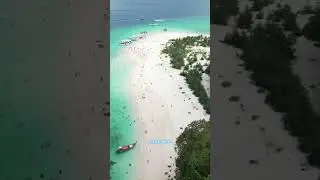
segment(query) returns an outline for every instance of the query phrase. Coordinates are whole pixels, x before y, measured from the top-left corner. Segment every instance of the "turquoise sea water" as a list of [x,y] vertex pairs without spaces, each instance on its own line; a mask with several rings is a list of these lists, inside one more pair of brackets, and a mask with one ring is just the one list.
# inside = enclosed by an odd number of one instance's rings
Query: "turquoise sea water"
[[[119,46],[119,42],[124,39],[131,37],[143,31],[152,32],[163,31],[164,26],[169,31],[186,31],[204,33],[208,34],[210,31],[210,23],[209,16],[203,16],[199,17],[191,17],[174,19],[170,19],[163,22],[157,22],[160,26],[150,26],[148,22],[126,27],[111,28],[110,41],[111,60],[110,65],[111,78],[110,82],[111,86],[110,92],[111,104],[111,120],[110,125],[111,129],[110,136],[110,160],[117,163],[111,167],[110,171],[112,179],[119,180],[131,179],[130,174],[134,173],[133,167],[134,166],[133,157],[137,150],[137,148],[129,152],[118,155],[115,152],[118,146],[125,145],[136,141],[135,128],[134,119],[131,118],[131,108],[129,104],[129,95],[126,88],[126,83],[130,75],[130,71],[131,69],[130,64],[126,63],[126,59],[121,59],[120,55],[121,51],[121,46]],[[131,162],[132,166],[128,166]]]

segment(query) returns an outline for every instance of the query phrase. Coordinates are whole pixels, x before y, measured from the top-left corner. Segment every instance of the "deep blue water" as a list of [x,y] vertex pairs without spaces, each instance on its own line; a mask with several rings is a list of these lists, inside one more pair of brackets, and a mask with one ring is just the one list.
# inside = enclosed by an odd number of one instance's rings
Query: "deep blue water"
[[[111,28],[136,25],[139,24],[143,24],[151,22],[155,19],[174,19],[186,17],[201,16],[209,16],[210,12],[210,0],[111,0],[110,5],[110,20]],[[136,20],[139,18],[143,18],[145,20]]]

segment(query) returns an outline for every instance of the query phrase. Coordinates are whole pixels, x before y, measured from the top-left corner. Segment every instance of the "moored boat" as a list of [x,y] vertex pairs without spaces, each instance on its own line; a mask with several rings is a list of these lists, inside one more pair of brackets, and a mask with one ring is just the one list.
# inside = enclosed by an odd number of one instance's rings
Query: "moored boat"
[[137,140],[136,142],[128,145],[122,146],[121,146],[115,151],[118,153],[122,153],[130,150],[134,148],[137,143]]
[[126,45],[132,42],[132,40],[122,40],[120,43],[120,45]]
[[142,39],[143,37],[142,33],[141,35],[136,35],[130,38],[129,39],[133,41],[135,41],[139,39]]
[[136,41],[137,39],[137,37],[133,36],[135,37],[132,37],[128,38],[132,41]]
[[156,19],[153,21],[158,22],[162,22],[166,20],[164,19]]

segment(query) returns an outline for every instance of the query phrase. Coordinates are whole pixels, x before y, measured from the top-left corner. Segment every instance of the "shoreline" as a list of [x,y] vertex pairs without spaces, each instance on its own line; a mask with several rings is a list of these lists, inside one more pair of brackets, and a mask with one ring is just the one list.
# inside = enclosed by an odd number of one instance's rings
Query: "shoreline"
[[[137,179],[157,179],[161,180],[166,178],[165,171],[173,177],[175,172],[169,169],[174,167],[175,159],[176,155],[174,147],[176,138],[181,134],[186,126],[193,121],[203,119],[209,120],[209,115],[205,113],[202,106],[189,88],[184,78],[180,74],[180,70],[173,69],[169,63],[169,59],[160,54],[165,43],[172,39],[190,36],[201,35],[197,33],[165,32],[154,32],[149,34],[143,39],[133,43],[123,48],[126,59],[133,65],[132,74],[128,88],[130,93],[132,110],[134,119],[137,119],[136,134],[139,140],[136,149],[138,155],[132,160],[138,164],[136,173],[140,175]],[[169,139],[174,143],[168,144],[148,144],[149,141],[157,139]]]

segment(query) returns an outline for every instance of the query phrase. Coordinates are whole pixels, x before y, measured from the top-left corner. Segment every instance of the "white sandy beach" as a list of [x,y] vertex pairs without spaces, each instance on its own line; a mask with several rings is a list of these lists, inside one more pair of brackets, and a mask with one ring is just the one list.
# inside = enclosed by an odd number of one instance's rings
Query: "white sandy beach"
[[[137,118],[139,139],[138,146],[139,155],[137,177],[132,179],[155,180],[166,180],[169,174],[172,178],[174,175],[174,166],[176,154],[174,148],[174,143],[168,144],[149,144],[149,140],[164,139],[169,139],[174,142],[186,126],[192,121],[203,119],[209,120],[209,115],[205,113],[201,104],[188,87],[183,77],[179,75],[180,71],[171,68],[169,61],[164,55],[160,55],[165,43],[170,39],[182,37],[196,34],[191,34],[175,32],[161,32],[149,34],[145,38],[134,43],[125,48],[123,53],[128,62],[133,64],[134,67],[132,72],[131,81],[128,86],[131,92],[133,112],[136,120]],[[168,175],[164,175],[167,171]]]

